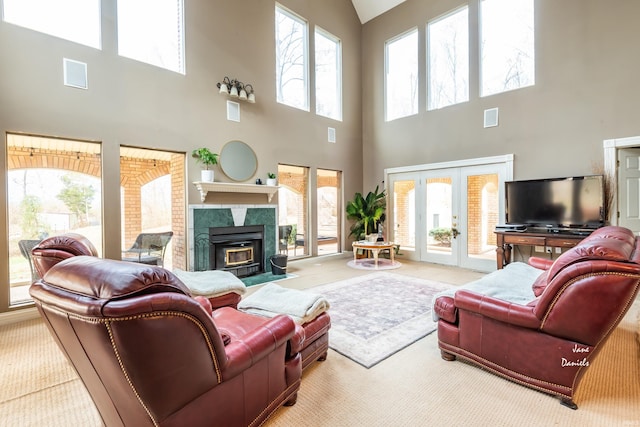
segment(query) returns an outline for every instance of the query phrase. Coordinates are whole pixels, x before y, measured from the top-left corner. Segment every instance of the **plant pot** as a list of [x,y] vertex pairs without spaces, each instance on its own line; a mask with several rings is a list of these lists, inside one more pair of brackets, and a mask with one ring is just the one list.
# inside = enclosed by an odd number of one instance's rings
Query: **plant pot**
[[214,182],[214,171],[212,170],[201,170],[201,181],[204,182]]
[[376,242],[378,237],[378,235],[376,234],[370,234],[366,236],[366,240],[369,242]]
[[277,186],[277,179],[275,178],[268,178],[266,181],[266,185],[271,186]]

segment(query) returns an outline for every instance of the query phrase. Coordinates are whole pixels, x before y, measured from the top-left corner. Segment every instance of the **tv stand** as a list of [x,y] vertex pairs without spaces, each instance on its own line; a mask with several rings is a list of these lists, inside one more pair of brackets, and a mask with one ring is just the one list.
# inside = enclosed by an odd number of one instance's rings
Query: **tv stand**
[[497,256],[497,268],[501,269],[511,262],[511,253],[513,245],[529,246],[542,246],[549,247],[570,248],[575,246],[594,230],[577,229],[551,230],[537,232],[531,231],[519,232],[515,233],[510,231],[496,230],[497,244],[496,252]]

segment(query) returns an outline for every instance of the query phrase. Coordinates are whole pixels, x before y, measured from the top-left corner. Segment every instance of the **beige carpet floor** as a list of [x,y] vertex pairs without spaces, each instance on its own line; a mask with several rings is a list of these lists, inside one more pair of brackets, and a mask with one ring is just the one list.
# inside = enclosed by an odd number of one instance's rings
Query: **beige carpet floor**
[[[636,303],[613,334],[583,379],[575,399],[580,408],[576,412],[561,405],[557,399],[513,383],[464,362],[445,362],[439,356],[436,334],[432,334],[390,357],[372,368],[367,369],[333,351],[325,362],[314,363],[305,373],[296,406],[280,408],[265,425],[270,427],[309,426],[561,426],[640,426],[640,339],[638,335],[640,303]],[[33,320],[0,327],[0,426],[101,426],[100,419],[88,395],[40,320]],[[346,267],[348,254],[289,262],[289,270],[299,277],[282,282],[283,286],[303,289],[368,273]],[[480,277],[479,273],[447,267],[403,261],[403,267],[395,272],[455,284],[462,284]]]

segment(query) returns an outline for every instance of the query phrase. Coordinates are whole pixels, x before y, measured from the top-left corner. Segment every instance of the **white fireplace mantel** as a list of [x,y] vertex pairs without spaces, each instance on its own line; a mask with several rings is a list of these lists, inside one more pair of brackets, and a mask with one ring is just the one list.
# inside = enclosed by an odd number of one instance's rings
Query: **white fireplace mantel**
[[204,202],[208,193],[211,192],[232,193],[266,194],[269,203],[271,201],[274,195],[278,190],[279,186],[248,184],[217,182],[204,182],[201,181],[193,183],[199,191],[201,196],[201,201]]

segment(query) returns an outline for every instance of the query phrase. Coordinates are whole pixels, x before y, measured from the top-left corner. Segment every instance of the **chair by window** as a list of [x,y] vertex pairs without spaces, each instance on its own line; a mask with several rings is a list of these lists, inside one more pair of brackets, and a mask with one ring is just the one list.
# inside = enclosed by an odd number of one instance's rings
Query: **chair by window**
[[[164,264],[164,258],[167,246],[173,235],[173,231],[168,232],[154,233],[140,233],[137,237],[133,245],[128,250],[124,251],[123,261],[137,262],[138,263],[163,266]],[[128,254],[133,254],[133,256],[128,256]]]
[[297,255],[297,249],[299,246],[303,248],[305,247],[305,235],[300,233],[296,234],[296,235],[294,247],[294,255]]
[[18,244],[20,251],[23,257],[27,259],[30,268],[31,274],[31,281],[34,282],[40,279],[40,277],[35,268],[32,258],[32,249],[39,244],[41,240],[19,240]]
[[279,252],[288,254],[288,250],[289,240],[292,232],[293,226],[291,225],[285,225],[283,226],[279,226]]

